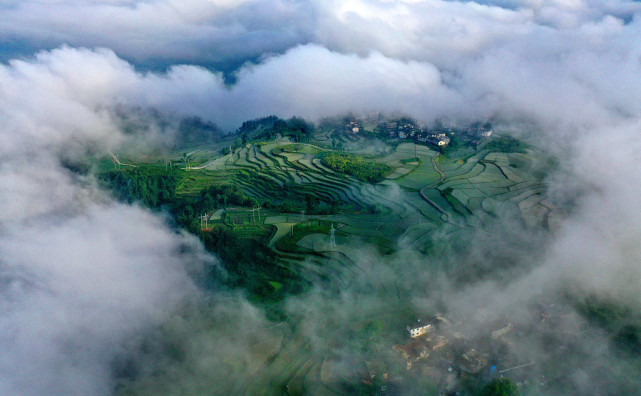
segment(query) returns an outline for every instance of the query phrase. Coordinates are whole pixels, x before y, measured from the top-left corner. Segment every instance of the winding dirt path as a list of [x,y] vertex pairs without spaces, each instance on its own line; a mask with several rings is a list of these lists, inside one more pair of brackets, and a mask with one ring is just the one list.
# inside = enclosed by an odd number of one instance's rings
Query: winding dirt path
[[440,175],[440,179],[420,189],[419,192],[422,198],[435,208],[442,214],[446,217],[444,221],[450,223],[450,216],[448,212],[447,212],[441,207],[429,198],[426,196],[425,190],[429,189],[441,182],[445,179],[445,175],[438,167],[433,157],[431,160],[433,167]]
[[468,226],[456,223],[451,220],[451,215],[426,195],[425,190],[429,189],[441,182],[445,179],[445,175],[443,171],[439,169],[434,158],[431,159],[434,170],[438,172],[440,176],[440,180],[437,181],[425,186],[418,191],[421,197],[436,209],[445,217],[443,221],[450,224],[460,227],[467,228],[472,228]]

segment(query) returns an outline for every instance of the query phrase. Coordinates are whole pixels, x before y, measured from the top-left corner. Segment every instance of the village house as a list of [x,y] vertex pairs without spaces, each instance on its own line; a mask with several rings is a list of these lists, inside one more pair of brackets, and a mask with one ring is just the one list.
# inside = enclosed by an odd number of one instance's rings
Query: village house
[[408,325],[408,330],[409,332],[411,337],[414,338],[422,335],[432,330],[432,325],[430,324],[426,324],[428,325],[411,328]]
[[346,129],[347,131],[355,134],[360,132],[361,127],[357,121],[351,121],[346,125]]
[[459,356],[457,360],[462,371],[472,374],[475,374],[481,371],[488,364],[487,356],[478,352],[474,349],[472,349]]

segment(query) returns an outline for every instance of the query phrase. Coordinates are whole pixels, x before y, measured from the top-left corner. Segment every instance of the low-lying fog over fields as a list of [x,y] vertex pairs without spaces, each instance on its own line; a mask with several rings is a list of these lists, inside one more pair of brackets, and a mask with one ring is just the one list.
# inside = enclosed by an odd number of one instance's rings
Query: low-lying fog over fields
[[[641,3],[634,1],[550,0],[447,1],[443,0],[126,0],[58,1],[0,0],[0,349],[0,395],[214,394],[447,394],[474,394],[493,378],[511,378],[523,394],[639,394],[641,385]],[[271,222],[274,234],[261,257],[287,273],[277,281],[254,265],[246,274],[282,292],[269,300],[236,278],[235,263],[217,253],[237,239],[214,240],[183,225],[173,206],[122,198],[104,184],[104,161],[121,170],[158,162],[161,170],[174,165],[238,187],[264,209],[263,227]],[[489,139],[464,154],[411,143],[361,137],[393,117],[408,117],[426,127],[441,123],[458,127],[491,120],[495,135],[524,142],[520,152],[500,153]],[[353,152],[387,165],[396,173],[376,182],[346,181],[321,164],[320,150]],[[246,121],[272,115],[313,125],[316,131],[305,145],[279,134],[261,142],[257,136],[230,136]],[[353,206],[325,215],[276,208],[279,188],[285,193],[343,197]],[[489,207],[488,200],[501,178],[535,192],[539,199]],[[342,115],[356,121],[359,137],[339,142],[328,125]],[[228,206],[217,198],[205,211],[210,221],[245,221],[256,226],[255,212],[215,220],[215,212]],[[308,219],[319,228],[289,245],[275,243]],[[435,329],[415,346],[405,327],[419,319]],[[207,128],[209,141],[192,145],[185,119]],[[425,347],[433,357],[412,360]],[[290,276],[300,280],[301,287],[286,284]],[[337,240],[328,240],[330,223]],[[485,362],[477,371],[471,361]]]

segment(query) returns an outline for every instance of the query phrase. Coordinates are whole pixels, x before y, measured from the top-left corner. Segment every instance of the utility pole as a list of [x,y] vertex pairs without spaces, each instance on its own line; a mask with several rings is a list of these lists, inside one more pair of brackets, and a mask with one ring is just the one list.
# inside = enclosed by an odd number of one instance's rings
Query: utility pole
[[233,154],[232,147],[230,144],[229,149],[229,157],[224,163],[225,170],[227,169],[227,165],[232,164],[233,162]]
[[117,155],[114,154],[110,151],[108,151],[112,158],[112,160],[114,163],[114,165],[115,169],[119,169],[122,165],[134,167],[138,167],[136,165],[130,164],[125,164],[121,163]]
[[256,207],[252,207],[252,209],[250,209],[250,210],[252,214],[253,223],[256,224],[255,211],[257,210]]
[[117,155],[113,154],[110,150],[109,153],[111,155],[113,163],[114,163],[114,169],[119,169],[119,167],[121,163],[118,158]]
[[252,213],[257,212],[258,212],[258,223],[256,223],[255,219],[254,217],[254,222],[255,224],[260,224],[260,214],[261,206],[259,205],[257,205],[252,208]]
[[299,213],[301,213],[302,222],[306,221],[305,220],[305,212],[307,211],[303,210]]
[[256,225],[256,217],[255,212],[257,211],[259,212],[258,219],[259,223],[260,221],[260,214],[259,209],[260,211],[260,206],[257,205],[248,210],[252,212],[250,222],[252,218],[253,219],[253,223]]
[[335,229],[333,223],[332,223],[329,231],[330,233],[330,239],[329,244],[331,249],[335,249],[336,248],[335,235]]
[[203,221],[205,225],[204,229],[208,227],[207,219],[208,220],[207,216],[208,215],[204,214],[200,216],[201,224],[201,230],[203,227]]

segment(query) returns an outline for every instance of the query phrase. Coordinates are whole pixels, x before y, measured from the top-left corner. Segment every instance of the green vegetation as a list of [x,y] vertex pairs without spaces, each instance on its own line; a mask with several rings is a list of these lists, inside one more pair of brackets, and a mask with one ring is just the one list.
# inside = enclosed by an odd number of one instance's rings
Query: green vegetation
[[464,205],[452,194],[454,190],[452,187],[448,187],[441,191],[441,192],[444,197],[447,201],[452,207],[454,211],[461,215],[465,216],[467,214],[471,214],[468,208]]
[[389,165],[372,161],[367,161],[361,156],[350,154],[341,154],[334,152],[329,152],[322,156],[323,164],[338,172],[351,175],[362,181],[373,183],[377,183],[383,180],[386,174],[390,173],[392,169]]
[[293,233],[285,236],[276,243],[277,248],[283,251],[294,252],[309,252],[309,249],[305,249],[298,246],[296,243],[306,235],[321,233],[322,234],[329,234],[330,222],[313,220],[314,221],[308,221],[300,224],[296,224],[293,228]]
[[413,158],[406,159],[402,159],[399,161],[403,164],[406,164],[411,163],[418,162],[421,160],[417,157],[413,157]]
[[117,198],[128,203],[139,202],[146,206],[153,208],[157,208],[161,205],[174,202],[176,193],[178,178],[175,174],[168,173],[164,170],[140,168],[133,168],[119,171],[115,170],[103,173],[99,177],[100,181],[108,188],[110,189]]
[[179,125],[177,140],[181,146],[191,146],[203,144],[210,144],[216,141],[223,131],[215,124],[197,117],[189,117],[182,119]]
[[614,337],[614,344],[622,351],[632,356],[641,357],[641,323],[634,324],[627,324],[622,326],[616,333]]
[[517,386],[511,379],[505,378],[498,378],[492,380],[481,389],[480,396],[518,396],[520,393]]
[[270,140],[276,137],[277,135],[290,137],[297,142],[308,142],[315,130],[314,125],[307,122],[301,118],[293,117],[287,120],[283,120],[275,116],[270,116],[263,118],[244,122],[238,132],[239,136],[246,136],[244,144],[251,140],[246,137],[254,135],[257,140],[263,139]]
[[484,149],[492,151],[508,153],[526,153],[526,150],[529,146],[522,142],[516,139],[509,136],[501,136],[492,138],[484,147]]
[[196,229],[195,224],[199,224],[198,217],[205,213],[210,213],[216,208],[225,208],[232,206],[250,207],[258,204],[257,200],[248,196],[235,185],[222,184],[212,186],[205,189],[201,190],[199,194],[194,196],[182,196],[176,199],[173,203],[175,218],[178,224],[189,229]]
[[577,304],[579,311],[592,323],[608,331],[611,336],[612,344],[618,348],[621,352],[630,356],[641,357],[641,312],[635,312],[618,302],[610,301],[594,296],[590,296],[583,301]]
[[578,304],[578,308],[588,320],[602,327],[606,327],[615,326],[630,317],[631,312],[626,307],[611,301],[600,299],[594,296],[590,296]]
[[[124,170],[110,171],[100,175],[100,180],[113,191],[116,197],[127,202],[138,202],[151,208],[167,205],[174,217],[176,224],[200,236],[206,247],[220,257],[227,274],[227,284],[233,287],[243,287],[255,298],[271,300],[281,298],[289,293],[299,293],[304,286],[299,277],[286,268],[275,265],[276,260],[275,253],[267,247],[267,240],[271,234],[270,229],[254,226],[250,238],[243,237],[244,233],[242,228],[238,230],[220,224],[215,226],[210,230],[201,230],[199,216],[204,213],[210,213],[216,208],[224,208],[233,206],[252,207],[259,203],[256,199],[248,196],[235,185],[227,184],[214,185],[203,189],[196,195],[176,195],[178,177],[174,174],[164,174],[166,170],[138,168]],[[220,276],[212,266],[204,280],[204,284],[209,284]],[[276,288],[269,284],[269,279],[278,279],[283,286]]]
[[297,143],[299,144],[292,144],[286,145],[282,147],[282,151],[286,152],[299,153],[311,154],[315,154],[319,153],[320,150],[316,147],[308,144],[303,144]]
[[[490,277],[499,261],[505,268],[513,264],[502,252],[481,252],[494,266],[465,262],[463,253],[468,247],[469,237],[512,207],[520,216],[519,204],[527,199],[528,207],[538,208],[533,218],[551,217],[552,210],[536,203],[545,192],[545,185],[532,173],[533,151],[517,155],[503,153],[505,143],[479,149],[469,146],[439,155],[436,149],[410,143],[393,143],[375,154],[358,149],[369,147],[372,134],[355,134],[345,130],[345,121],[338,122],[335,128],[319,130],[299,119],[282,120],[273,116],[244,123],[235,136],[227,137],[214,148],[180,150],[170,156],[176,167],[165,169],[164,159],[116,170],[105,170],[98,177],[121,201],[134,202],[168,213],[176,228],[184,228],[201,239],[206,249],[218,255],[220,263],[207,268],[201,282],[207,287],[216,288],[223,284],[241,291],[276,320],[268,331],[286,334],[264,357],[246,364],[236,356],[226,356],[223,363],[226,369],[259,373],[254,380],[219,392],[255,394],[277,384],[284,393],[380,393],[384,386],[391,394],[417,388],[444,394],[439,381],[423,374],[430,360],[417,362],[411,372],[392,345],[406,342],[405,321],[417,317],[411,301],[426,288],[422,274],[445,274],[461,284],[465,277]],[[288,304],[297,300],[296,309],[314,309],[307,293],[284,302],[285,298],[311,289],[330,298],[352,289],[365,290],[372,305],[350,310],[349,304],[330,304],[319,311],[314,323],[300,322]],[[614,342],[633,351],[639,340],[639,328],[632,322],[616,327]],[[455,391],[474,395],[480,391],[483,374],[463,374]],[[310,327],[327,337],[321,345],[310,344],[307,334]],[[332,322],[332,309],[346,309],[343,323]],[[334,223],[337,246],[329,247],[329,229]],[[328,152],[331,143],[348,148],[349,152]],[[509,388],[500,383],[484,387],[500,393]],[[377,271],[379,263],[366,258],[370,255],[383,258],[384,271]],[[187,155],[200,169],[184,169]],[[216,156],[232,144],[233,155]],[[441,263],[440,256],[453,257],[452,263]],[[256,350],[266,347],[257,336]],[[208,128],[193,121],[189,128]],[[342,352],[351,357],[347,368]],[[207,337],[215,337],[213,326]],[[439,354],[430,348],[434,359]]]
[[[299,143],[281,137],[275,140],[246,144],[215,171],[206,169],[174,171],[179,181],[176,195],[190,198],[191,211],[187,206],[181,213],[180,225],[189,224],[196,230],[199,226],[198,216],[228,205],[214,194],[200,196],[202,191],[212,185],[231,184],[270,212],[298,214],[303,211],[312,216],[335,215],[343,213],[359,216],[346,221],[348,234],[367,236],[371,243],[394,246],[391,242],[398,231],[388,226],[381,227],[390,217],[405,216],[399,202],[411,203],[430,224],[427,233],[437,225],[449,219],[462,225],[478,219],[485,214],[495,217],[498,204],[517,202],[528,197],[521,194],[537,186],[535,182],[522,183],[532,179],[529,155],[520,153],[518,157],[485,150],[451,158],[445,155],[434,157],[435,151],[407,143],[396,145],[393,152],[375,162],[366,160],[363,156],[351,153],[328,153],[314,145]],[[386,198],[387,193],[365,187],[371,182],[379,180],[381,172],[375,178],[368,174],[367,165],[374,165],[374,169],[381,164],[392,164],[396,168],[390,180],[402,187],[401,200]],[[264,234],[256,225],[247,223],[248,213],[232,215],[228,213],[222,221],[236,233],[249,239]],[[243,132],[252,141],[252,136],[273,128],[276,118],[268,118],[245,124]],[[405,236],[404,244],[417,244],[420,250],[431,249],[430,237],[419,229],[413,230]],[[354,180],[343,177],[349,167],[359,169],[361,177]],[[426,186],[439,182],[442,176],[444,181],[422,192],[439,207],[427,202],[418,194]],[[327,164],[326,158],[335,159],[338,170]],[[346,142],[363,138],[349,133]],[[315,136],[322,138],[327,131],[319,131]],[[331,135],[338,139],[342,136],[334,131]],[[510,166],[516,162],[526,165],[517,167]],[[205,201],[205,205],[198,205],[199,198]],[[524,187],[509,189],[517,184]],[[293,250],[300,250],[294,245],[289,246]],[[404,165],[415,162],[419,165]]]
[[[288,294],[299,293],[305,288],[306,284],[297,275],[289,269],[275,264],[277,260],[275,252],[268,248],[266,238],[257,239],[240,237],[237,233],[225,226],[216,226],[210,231],[204,231],[200,234],[206,248],[214,252],[219,256],[228,275],[227,284],[233,286],[246,288],[252,298],[264,301],[273,301],[281,299]],[[281,287],[275,287],[273,279],[277,279]],[[214,272],[210,272],[209,280],[218,275]]]

